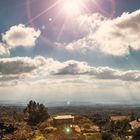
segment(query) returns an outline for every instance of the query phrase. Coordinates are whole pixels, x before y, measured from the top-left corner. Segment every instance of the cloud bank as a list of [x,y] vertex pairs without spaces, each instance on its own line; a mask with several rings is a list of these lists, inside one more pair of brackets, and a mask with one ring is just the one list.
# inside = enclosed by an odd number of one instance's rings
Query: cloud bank
[[27,83],[33,82],[31,81],[35,82],[43,80],[47,82],[47,83],[51,83],[57,79],[64,81],[70,81],[74,78],[77,83],[80,83],[80,80],[76,79],[79,75],[83,80],[81,80],[82,83],[90,80],[91,82],[94,80],[115,80],[135,82],[140,82],[140,71],[138,70],[127,70],[127,71],[115,69],[108,67],[98,67],[90,66],[88,63],[84,62],[71,60],[63,62],[58,61],[53,59],[54,58],[47,58],[40,56],[38,56],[34,58],[27,57],[23,57],[9,58],[0,59],[0,82],[4,81],[19,80],[24,80],[29,82]]
[[119,17],[112,19],[108,19],[98,14],[88,15],[83,16],[78,19],[79,23],[78,24],[81,30],[81,31],[84,35],[84,37],[80,39],[74,41],[64,46],[67,50],[75,51],[84,51],[84,52],[88,51],[92,51],[99,50],[105,54],[110,55],[117,56],[121,56],[128,55],[130,52],[130,47],[134,50],[140,50],[140,42],[139,38],[140,34],[140,10],[138,10],[132,13],[125,13],[123,14]]
[[42,57],[38,57],[40,56],[36,57],[33,59],[29,57],[20,57],[10,58],[6,58],[0,59],[0,73],[4,75],[13,74],[18,74],[31,72],[33,70],[38,68],[44,64],[44,58]]

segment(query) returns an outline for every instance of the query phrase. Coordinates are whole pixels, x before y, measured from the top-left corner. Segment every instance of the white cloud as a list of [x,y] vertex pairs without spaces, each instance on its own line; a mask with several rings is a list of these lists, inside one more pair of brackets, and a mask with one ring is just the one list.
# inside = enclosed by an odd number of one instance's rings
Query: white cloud
[[10,53],[8,49],[4,43],[0,43],[0,55],[8,55]]
[[33,59],[29,57],[22,57],[6,58],[1,58],[0,61],[0,73],[3,75],[9,75],[13,74],[14,75],[19,74],[28,73],[35,69],[37,69],[41,66],[45,64],[44,60],[45,62],[45,59],[43,57],[39,56],[37,57],[36,57]]
[[98,28],[108,19],[100,14],[96,13],[95,14],[89,15],[80,15],[79,18],[78,17],[75,21],[76,30],[78,29],[79,31],[77,32],[81,32],[85,35],[91,33],[92,33],[98,29]]
[[51,73],[51,74],[58,75],[86,75],[90,76],[95,79],[99,79],[114,80],[131,81],[140,81],[140,71],[136,70],[132,70],[124,71],[116,69],[113,69],[109,67],[96,67],[90,66],[85,62],[71,61],[67,61],[63,63],[62,63],[60,67],[56,67],[55,72],[53,69]]
[[[90,66],[88,63],[84,62],[71,60],[63,62],[58,61],[51,58],[47,58],[39,56],[34,58],[26,57],[4,58],[0,58],[0,89],[2,98],[8,95],[8,99],[14,96],[16,100],[18,95],[22,98],[28,99],[32,97],[36,97],[42,99],[54,100],[56,96],[60,95],[59,98],[61,100],[69,99],[70,100],[77,100],[79,99],[84,101],[97,98],[100,102],[105,99],[109,101],[113,99],[116,101],[117,97],[122,100],[133,99],[134,97],[139,98],[140,72],[139,70],[123,70],[115,69],[108,67],[98,67]],[[9,95],[9,92],[13,94]],[[78,96],[80,92],[80,97]],[[33,93],[34,95],[30,94]],[[131,88],[128,87],[131,86]]]
[[65,46],[66,49],[74,51],[74,50],[83,51],[93,51],[97,50],[97,49],[106,54],[117,56],[127,55],[130,53],[129,50],[129,44],[133,50],[140,50],[140,42],[139,38],[140,34],[140,10],[138,10],[132,13],[125,13],[123,14],[119,17],[112,19],[107,19],[102,17],[102,15],[100,19],[99,16],[95,15],[94,14],[89,17],[90,16],[84,16],[79,19],[79,27],[81,27],[81,29],[85,34],[86,35],[82,38],[74,41],[73,42],[66,45]]
[[13,26],[4,34],[2,34],[2,38],[3,42],[9,46],[9,48],[20,47],[20,46],[23,47],[30,47],[34,46],[37,39],[40,35],[41,31],[40,33],[40,30],[35,30],[34,28],[30,27],[26,27],[25,25],[21,24]]
[[54,58],[46,58],[39,56],[38,57],[32,58],[28,57],[24,57],[6,58],[0,59],[0,81],[5,83],[17,80],[17,83],[28,83],[28,85],[35,83],[42,83],[44,86],[44,83],[49,84],[60,83],[71,84],[69,83],[78,84],[91,83],[95,80],[101,80],[129,82],[140,82],[140,71],[138,70],[121,70],[115,69],[108,67],[98,67],[90,66],[88,63],[84,62],[71,60],[63,62],[58,61],[53,59]]

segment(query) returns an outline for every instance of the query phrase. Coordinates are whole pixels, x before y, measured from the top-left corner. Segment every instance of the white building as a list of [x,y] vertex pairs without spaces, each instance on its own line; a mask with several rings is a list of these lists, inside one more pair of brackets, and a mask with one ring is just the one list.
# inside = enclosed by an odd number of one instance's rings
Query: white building
[[74,119],[75,117],[71,115],[60,115],[53,117],[53,121],[55,126],[67,124],[73,124],[74,123]]
[[131,122],[130,123],[132,129],[135,129],[140,128],[140,119],[136,119],[138,120],[135,120]]

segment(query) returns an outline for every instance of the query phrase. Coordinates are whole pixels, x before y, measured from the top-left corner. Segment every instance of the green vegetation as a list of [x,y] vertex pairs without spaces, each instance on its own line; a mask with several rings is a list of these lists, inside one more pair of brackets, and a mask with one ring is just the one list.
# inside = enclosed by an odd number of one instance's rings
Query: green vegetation
[[112,134],[105,132],[106,133],[102,133],[102,140],[112,140],[113,138],[112,139]]
[[[140,140],[140,128],[133,130],[131,129],[130,122],[132,120],[134,120],[134,115],[133,113],[129,115],[130,120],[119,120],[111,121],[110,116],[108,115],[94,114],[89,116],[87,115],[81,115],[74,113],[65,113],[65,111],[61,113],[58,113],[49,115],[48,113],[48,109],[43,104],[37,103],[34,101],[30,101],[27,105],[27,107],[20,109],[22,110],[15,109],[12,113],[11,109],[9,112],[4,112],[1,118],[2,123],[0,122],[0,139],[5,140],[128,140],[129,138],[133,138],[129,140]],[[58,115],[73,115],[74,117],[74,125],[72,122],[71,124],[63,123],[56,126],[54,124],[53,118]]]
[[131,121],[134,121],[135,120],[135,116],[134,112],[132,112],[130,118]]
[[140,140],[140,128],[139,128],[135,130],[134,129],[133,136],[133,140]]
[[44,121],[49,118],[48,109],[42,104],[37,103],[34,101],[30,101],[26,108],[25,107],[24,113],[27,113],[27,120],[29,124],[34,125],[35,125],[39,123]]

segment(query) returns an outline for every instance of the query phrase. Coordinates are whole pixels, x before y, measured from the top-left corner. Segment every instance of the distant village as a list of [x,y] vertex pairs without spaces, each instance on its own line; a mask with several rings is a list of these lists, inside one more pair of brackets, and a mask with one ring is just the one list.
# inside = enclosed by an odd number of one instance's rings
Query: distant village
[[4,108],[1,112],[0,115],[0,140],[140,140],[140,118],[135,116],[133,112],[129,115],[115,115],[107,116],[96,114],[95,114],[91,116],[74,113],[67,112],[52,114],[51,116],[48,112],[48,108],[47,108],[42,104],[37,103],[33,101],[30,101],[26,108],[23,111],[23,113],[19,111],[10,112],[8,117],[8,113],[4,112]]

